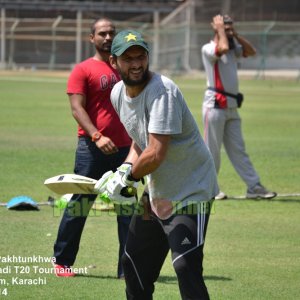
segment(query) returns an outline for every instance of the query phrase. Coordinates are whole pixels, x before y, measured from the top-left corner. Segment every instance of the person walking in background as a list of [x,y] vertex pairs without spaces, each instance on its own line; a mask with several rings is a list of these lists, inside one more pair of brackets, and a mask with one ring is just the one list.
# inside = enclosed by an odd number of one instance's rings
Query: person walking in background
[[[78,143],[76,152],[74,173],[81,175],[98,179],[108,170],[115,169],[123,162],[127,155],[131,144],[131,140],[119,119],[110,101],[111,88],[120,80],[118,73],[109,65],[109,58],[113,39],[115,35],[115,26],[109,19],[101,18],[94,22],[91,28],[90,41],[95,46],[95,55],[80,63],[75,66],[69,77],[67,88],[72,114],[78,125]],[[80,195],[74,194],[63,214],[54,246],[54,255],[56,275],[66,277],[75,275],[70,268],[74,263],[79,249],[81,236],[88,213],[97,195]],[[119,258],[117,276],[122,279],[123,273],[120,258],[123,254],[131,216],[117,215],[119,246]],[[74,215],[72,208],[78,204],[82,207],[88,207],[88,211],[81,211],[81,215]]]
[[173,266],[176,272],[182,299],[210,299],[203,277],[203,252],[205,236],[209,218],[212,200],[218,192],[216,173],[211,155],[201,136],[197,125],[178,87],[167,77],[149,71],[149,48],[142,35],[135,30],[124,30],[117,34],[112,45],[111,65],[118,71],[123,80],[115,85],[111,94],[111,101],[127,131],[133,140],[126,162],[133,164],[125,173],[117,172],[106,182],[106,189],[112,199],[120,199],[120,191],[146,176],[147,186],[142,198],[151,208],[143,214],[137,213],[132,217],[124,254],[122,260],[125,275],[127,299],[152,299],[155,284],[167,254],[171,248]]
[[[214,31],[214,39],[202,47],[202,57],[207,77],[207,88],[205,92],[203,104],[204,140],[212,154],[217,172],[218,174],[220,167],[220,150],[223,143],[227,154],[236,171],[246,184],[247,188],[246,197],[252,199],[257,198],[270,199],[276,196],[275,192],[268,191],[260,182],[260,178],[253,166],[246,152],[241,127],[241,119],[239,114],[237,108],[241,106],[243,99],[243,95],[239,92],[237,66],[237,62],[238,58],[256,55],[256,51],[249,41],[237,33],[233,25],[233,20],[227,15],[223,16],[217,14],[213,19],[211,25]],[[221,191],[216,197],[216,199],[226,199],[227,195]]]

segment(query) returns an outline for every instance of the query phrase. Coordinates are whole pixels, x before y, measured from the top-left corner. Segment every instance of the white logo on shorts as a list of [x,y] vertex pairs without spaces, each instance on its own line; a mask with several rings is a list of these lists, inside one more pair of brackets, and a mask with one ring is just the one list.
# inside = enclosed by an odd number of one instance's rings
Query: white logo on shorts
[[186,236],[183,241],[182,240],[181,245],[188,245],[192,243],[190,241]]

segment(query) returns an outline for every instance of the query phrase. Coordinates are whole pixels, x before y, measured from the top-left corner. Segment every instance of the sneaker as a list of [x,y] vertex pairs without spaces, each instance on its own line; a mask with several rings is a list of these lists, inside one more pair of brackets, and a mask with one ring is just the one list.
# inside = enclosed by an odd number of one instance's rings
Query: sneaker
[[72,268],[70,266],[54,264],[55,275],[59,277],[74,277],[76,273],[72,272]]
[[246,198],[253,199],[270,199],[276,197],[277,193],[269,191],[263,186],[259,183],[254,186],[254,187],[247,190]]
[[214,199],[217,200],[224,200],[228,198],[226,194],[224,192],[220,191],[218,195],[216,195]]

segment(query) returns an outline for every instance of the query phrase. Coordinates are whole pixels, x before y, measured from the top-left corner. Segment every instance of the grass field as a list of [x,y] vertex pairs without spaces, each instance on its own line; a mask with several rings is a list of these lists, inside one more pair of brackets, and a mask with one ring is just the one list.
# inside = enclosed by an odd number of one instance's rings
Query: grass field
[[[223,300],[299,299],[300,291],[299,279],[300,275],[300,196],[281,196],[269,201],[229,200],[216,202],[208,229],[205,249],[204,272],[207,285],[213,300]],[[13,257],[20,259],[39,257],[43,260],[50,259],[60,219],[60,211],[44,204],[39,211],[12,211],[0,206],[0,299],[125,299],[124,281],[116,279],[117,249],[116,219],[114,215],[101,212],[92,212],[87,222],[82,238],[80,251],[74,267],[87,269],[81,275],[71,279],[57,278],[51,273],[51,263],[42,261],[34,262],[7,261]],[[46,202],[49,196],[57,197],[43,186],[44,179],[61,173],[73,172],[74,154],[76,143],[76,125],[71,115],[65,91],[67,74],[16,73],[0,73],[0,202],[5,203],[15,196],[26,195],[38,202]],[[300,141],[299,137],[300,117],[300,82],[290,81],[245,79],[241,81],[241,90],[245,95],[245,101],[240,113],[243,119],[243,130],[248,153],[264,184],[281,195],[300,194]],[[181,88],[202,132],[201,114],[204,80],[199,78],[174,78]],[[169,258],[165,261],[153,299],[180,299],[176,277]],[[232,196],[244,195],[246,187],[234,171],[226,156],[222,152],[222,166],[218,181],[222,190]],[[25,279],[40,279],[46,284],[30,285]],[[24,285],[16,285],[16,277],[23,280]]]

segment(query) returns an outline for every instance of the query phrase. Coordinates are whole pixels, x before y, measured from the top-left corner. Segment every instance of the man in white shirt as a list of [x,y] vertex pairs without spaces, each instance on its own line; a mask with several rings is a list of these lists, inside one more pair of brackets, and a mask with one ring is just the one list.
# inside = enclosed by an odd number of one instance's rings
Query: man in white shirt
[[[204,96],[203,107],[204,139],[212,154],[218,174],[220,167],[220,150],[223,143],[227,154],[236,171],[246,184],[247,187],[246,198],[255,198],[270,199],[276,196],[276,192],[270,192],[260,183],[260,179],[251,162],[246,152],[241,127],[241,120],[237,108],[241,106],[243,98],[239,91],[238,83],[237,64],[238,58],[251,56],[256,54],[256,51],[249,41],[237,33],[233,25],[233,20],[228,16],[216,15],[211,24],[214,31],[214,39],[202,47],[202,57],[207,77],[207,89]],[[221,191],[216,197],[216,199],[226,199],[227,195]]]

